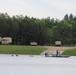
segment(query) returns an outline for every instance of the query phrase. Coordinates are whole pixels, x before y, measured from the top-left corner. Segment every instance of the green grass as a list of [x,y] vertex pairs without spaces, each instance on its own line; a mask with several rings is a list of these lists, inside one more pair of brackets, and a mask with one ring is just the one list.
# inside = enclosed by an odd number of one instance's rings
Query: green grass
[[76,56],[76,49],[69,49],[71,50],[67,50],[62,53],[64,55]]
[[46,48],[41,46],[22,46],[10,45],[0,45],[0,54],[31,54],[38,55],[44,51],[45,49],[46,51]]

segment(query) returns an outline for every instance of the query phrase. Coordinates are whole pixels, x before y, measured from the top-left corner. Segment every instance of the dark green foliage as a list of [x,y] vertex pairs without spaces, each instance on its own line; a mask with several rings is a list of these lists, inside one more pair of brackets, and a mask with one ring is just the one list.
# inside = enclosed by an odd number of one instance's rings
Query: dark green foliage
[[29,16],[18,15],[11,17],[6,13],[5,14],[1,13],[0,14],[0,37],[12,37],[13,39],[13,40],[12,44],[21,45],[30,45],[30,42],[34,42],[34,41],[38,43],[38,45],[54,45],[54,44],[57,39],[58,42],[58,40],[62,41],[62,45],[72,45],[76,44],[75,41],[76,43],[76,17],[74,17],[71,13],[70,15],[66,14],[64,17],[64,19],[60,21],[61,20],[55,19],[57,20],[51,19],[49,18],[51,17],[48,17],[44,19],[38,19],[31,17],[33,18],[27,17]]

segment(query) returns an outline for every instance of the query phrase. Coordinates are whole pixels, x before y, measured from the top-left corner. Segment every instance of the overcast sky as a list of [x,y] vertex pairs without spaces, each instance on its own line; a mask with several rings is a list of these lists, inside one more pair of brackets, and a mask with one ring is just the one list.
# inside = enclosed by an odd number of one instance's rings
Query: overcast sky
[[15,15],[20,15],[20,14],[25,16],[26,15],[30,17],[41,18],[39,19],[44,18],[51,16],[49,17],[51,18],[55,18],[62,19],[66,13],[67,14],[73,13],[71,14],[76,15],[76,0],[0,0],[0,13],[6,13],[7,12],[10,16]]

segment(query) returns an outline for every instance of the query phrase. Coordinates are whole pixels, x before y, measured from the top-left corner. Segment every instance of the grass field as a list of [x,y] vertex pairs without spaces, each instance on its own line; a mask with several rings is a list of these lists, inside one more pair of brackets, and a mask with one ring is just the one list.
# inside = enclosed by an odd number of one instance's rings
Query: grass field
[[41,46],[18,46],[14,45],[16,46],[12,45],[0,45],[0,54],[31,54],[38,55],[44,51],[45,50],[47,49]]
[[42,53],[45,54],[45,52],[49,52],[47,53],[52,54],[56,51],[57,48],[60,52],[64,52],[61,54],[66,55],[76,56],[76,48],[74,47],[56,47],[46,46],[48,47],[42,46],[25,46],[11,45],[0,45],[0,54],[26,54],[30,55],[28,54],[38,55]]
[[68,50],[67,50],[62,53],[63,55],[67,55],[76,56],[76,49],[70,49]]

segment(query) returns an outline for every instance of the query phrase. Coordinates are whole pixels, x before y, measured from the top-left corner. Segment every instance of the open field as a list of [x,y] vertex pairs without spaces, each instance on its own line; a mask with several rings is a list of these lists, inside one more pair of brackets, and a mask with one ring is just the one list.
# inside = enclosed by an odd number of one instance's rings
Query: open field
[[69,49],[71,50],[67,50],[62,53],[63,54],[67,55],[76,56],[76,49]]
[[[41,54],[41,55],[44,55],[45,54],[45,52],[48,52],[48,54],[55,54],[56,52],[57,48],[61,55],[62,53],[66,55],[76,55],[76,47],[55,47],[55,46],[18,46],[18,45],[0,45],[0,54],[27,54],[30,55],[30,54],[33,54],[33,55],[40,55]],[[65,50],[66,52],[64,52]],[[70,50],[70,51],[67,51]],[[64,53],[63,52],[64,52]]]
[[47,49],[45,47],[37,46],[23,46],[11,45],[0,45],[0,54],[29,54],[38,55],[44,51],[45,50]]

